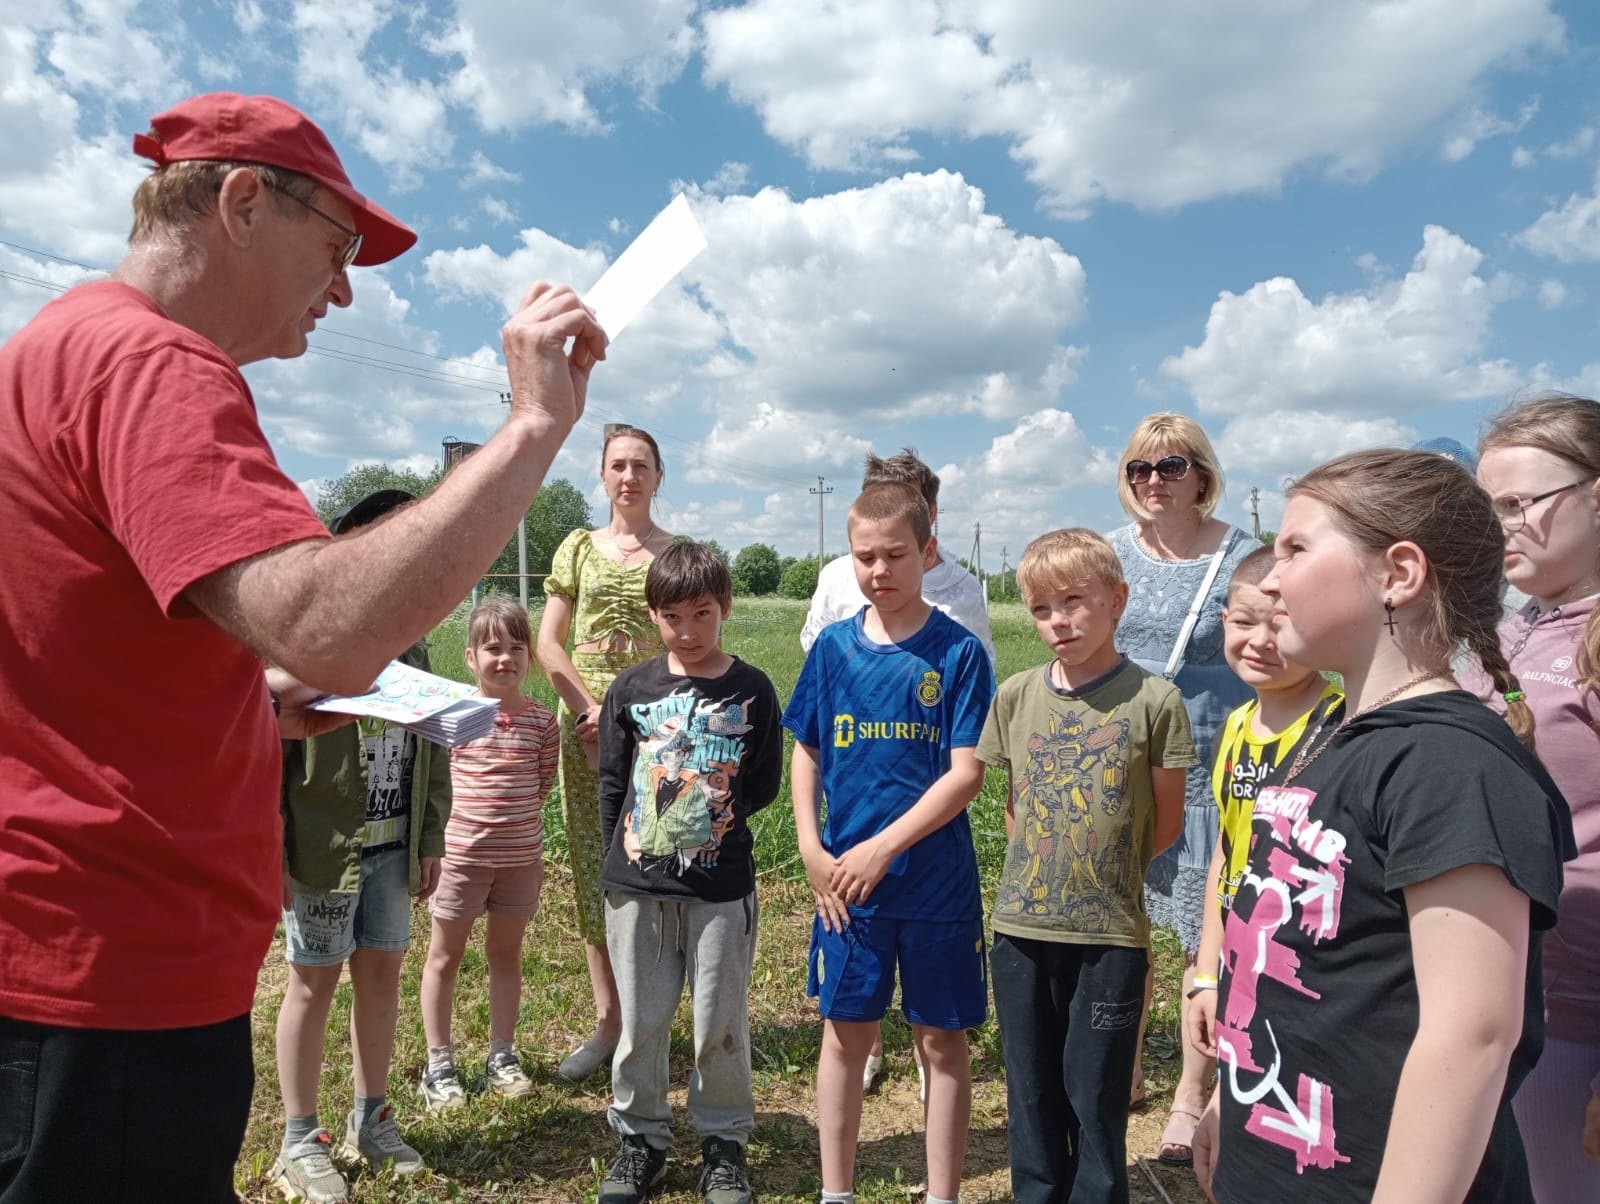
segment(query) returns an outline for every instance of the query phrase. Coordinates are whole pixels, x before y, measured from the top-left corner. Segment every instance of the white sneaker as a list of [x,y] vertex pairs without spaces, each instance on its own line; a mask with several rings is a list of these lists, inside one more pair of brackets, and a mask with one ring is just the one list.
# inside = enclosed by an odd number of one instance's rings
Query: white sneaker
[[427,1111],[432,1112],[465,1106],[465,1095],[454,1063],[447,1063],[440,1068],[425,1070],[417,1089]]
[[883,1058],[881,1054],[869,1054],[863,1072],[863,1093],[871,1092],[877,1078],[881,1075],[883,1067]]
[[489,1056],[486,1063],[486,1074],[488,1083],[493,1090],[504,1097],[515,1098],[530,1094],[534,1089],[533,1083],[525,1072],[516,1053],[512,1051],[500,1051]]

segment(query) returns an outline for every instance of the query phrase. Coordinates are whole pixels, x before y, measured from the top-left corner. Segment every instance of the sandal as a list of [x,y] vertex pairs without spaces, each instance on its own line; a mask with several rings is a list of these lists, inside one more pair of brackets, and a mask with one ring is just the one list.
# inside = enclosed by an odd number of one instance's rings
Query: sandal
[[1130,1093],[1128,1108],[1130,1113],[1142,1111],[1148,1104],[1148,1096],[1147,1087],[1142,1083],[1134,1085]]
[[1160,1144],[1157,1160],[1164,1165],[1188,1167],[1193,1165],[1192,1143],[1202,1112],[1175,1103],[1169,1108],[1168,1121],[1160,1136]]

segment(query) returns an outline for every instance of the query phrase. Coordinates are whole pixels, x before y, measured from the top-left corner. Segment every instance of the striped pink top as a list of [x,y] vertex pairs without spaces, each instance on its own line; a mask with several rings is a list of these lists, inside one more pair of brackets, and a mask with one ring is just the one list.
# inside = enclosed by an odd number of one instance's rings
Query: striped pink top
[[557,777],[559,730],[554,714],[539,702],[530,699],[521,711],[511,716],[502,711],[491,734],[459,746],[451,751],[452,807],[445,833],[445,856],[453,861],[484,865],[524,865],[541,860],[543,837],[542,806]]

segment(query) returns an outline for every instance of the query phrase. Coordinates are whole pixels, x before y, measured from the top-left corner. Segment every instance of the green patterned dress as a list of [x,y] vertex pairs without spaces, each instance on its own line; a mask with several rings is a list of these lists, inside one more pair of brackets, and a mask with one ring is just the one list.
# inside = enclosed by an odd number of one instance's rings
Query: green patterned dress
[[[649,618],[644,589],[649,560],[625,567],[593,543],[591,531],[581,528],[572,532],[556,550],[545,586],[547,596],[569,598],[574,612],[570,625],[571,647],[594,642],[626,642],[624,651],[572,651],[572,664],[591,695],[599,702],[618,673],[661,652],[658,633]],[[583,743],[575,733],[575,715],[563,700],[557,709],[560,732],[559,781],[573,876],[579,931],[586,943],[603,947],[606,939],[600,875],[605,855],[600,833],[597,774],[588,767]]]

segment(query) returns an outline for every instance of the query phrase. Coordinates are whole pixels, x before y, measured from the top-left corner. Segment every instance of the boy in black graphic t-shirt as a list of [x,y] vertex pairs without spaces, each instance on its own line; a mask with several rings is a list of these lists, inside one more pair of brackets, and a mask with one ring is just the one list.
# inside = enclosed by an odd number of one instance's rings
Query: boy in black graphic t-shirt
[[731,609],[731,579],[722,557],[701,545],[678,542],[654,559],[646,580],[646,599],[667,651],[618,675],[605,696],[600,721],[599,791],[607,936],[621,1004],[622,1030],[613,1065],[612,1127],[622,1134],[622,1147],[599,1190],[599,1204],[628,1204],[644,1198],[663,1175],[671,1141],[668,1056],[672,1019],[691,970],[696,1071],[690,1081],[688,1108],[703,1151],[700,1191],[711,1204],[744,1204],[751,1199],[744,1153],[754,1122],[748,1030],[748,987],[756,934],[755,862],[748,817],[774,799],[781,783],[783,745],[776,692],[763,672],[720,650],[720,626]]

